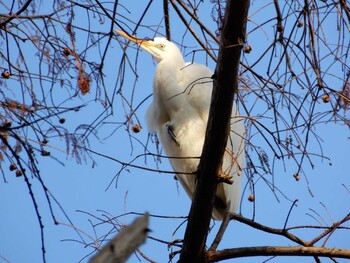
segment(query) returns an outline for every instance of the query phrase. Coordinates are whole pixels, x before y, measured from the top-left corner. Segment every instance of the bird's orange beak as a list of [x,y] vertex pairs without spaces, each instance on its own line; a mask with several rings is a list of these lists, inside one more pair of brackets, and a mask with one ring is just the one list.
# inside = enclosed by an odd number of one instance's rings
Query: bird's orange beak
[[147,39],[145,39],[137,38],[122,31],[118,30],[114,30],[117,34],[129,40],[134,43],[138,44],[141,47],[154,46],[153,40]]

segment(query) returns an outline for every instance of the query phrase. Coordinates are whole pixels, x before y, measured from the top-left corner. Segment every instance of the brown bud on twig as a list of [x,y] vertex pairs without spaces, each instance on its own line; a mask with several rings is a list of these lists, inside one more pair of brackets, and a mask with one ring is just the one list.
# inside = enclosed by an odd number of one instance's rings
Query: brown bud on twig
[[299,181],[300,179],[300,175],[296,173],[292,175],[294,176],[292,177],[294,177],[296,181]]
[[23,175],[22,171],[18,169],[16,171],[16,176],[19,177]]

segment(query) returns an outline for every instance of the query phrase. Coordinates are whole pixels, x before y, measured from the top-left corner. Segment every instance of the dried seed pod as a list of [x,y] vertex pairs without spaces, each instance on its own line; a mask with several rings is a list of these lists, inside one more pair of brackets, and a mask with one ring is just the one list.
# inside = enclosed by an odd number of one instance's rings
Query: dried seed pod
[[244,51],[244,53],[250,53],[252,51],[252,47],[250,45],[246,45],[248,46],[245,46]]
[[72,52],[70,48],[66,47],[67,48],[64,48],[63,52],[62,52],[64,56],[68,57],[68,56],[72,54]]
[[3,124],[3,128],[9,129],[12,125],[12,122],[6,121],[4,122],[3,122],[2,126]]
[[139,133],[141,129],[141,126],[139,125],[133,125],[132,130],[134,133]]
[[9,170],[12,171],[16,170],[17,168],[16,164],[15,163],[11,163],[9,167]]
[[12,74],[8,71],[6,70],[2,72],[1,76],[6,79],[9,79],[11,75]]
[[50,152],[43,150],[41,152],[42,157],[43,156],[50,156]]
[[248,198],[249,201],[251,202],[255,201],[255,195],[254,194],[250,194]]
[[322,96],[323,103],[324,102],[325,103],[329,103],[331,100],[329,96],[325,94]]
[[23,175],[22,171],[18,169],[16,171],[16,177],[19,177]]
[[277,25],[277,32],[283,32],[284,30],[284,26],[280,25]]
[[298,29],[299,28],[303,27],[304,24],[303,21],[298,21],[297,24]]

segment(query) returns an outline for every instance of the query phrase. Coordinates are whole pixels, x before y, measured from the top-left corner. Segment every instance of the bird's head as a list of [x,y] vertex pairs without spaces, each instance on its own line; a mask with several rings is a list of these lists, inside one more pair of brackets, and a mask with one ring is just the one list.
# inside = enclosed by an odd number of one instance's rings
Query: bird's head
[[156,37],[153,39],[145,39],[137,38],[133,36],[129,35],[122,31],[115,30],[116,33],[137,44],[143,49],[150,53],[158,62],[167,59],[171,60],[175,63],[180,65],[178,66],[183,66],[184,62],[183,57],[178,47],[173,43],[164,38],[160,37]]

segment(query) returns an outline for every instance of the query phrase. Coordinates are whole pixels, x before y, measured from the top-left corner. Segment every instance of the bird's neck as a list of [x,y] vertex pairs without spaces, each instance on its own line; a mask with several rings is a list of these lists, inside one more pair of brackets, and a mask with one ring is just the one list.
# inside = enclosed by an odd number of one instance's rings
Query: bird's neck
[[185,63],[173,63],[177,61],[165,59],[158,63],[158,64],[154,78],[154,89],[153,91],[154,95],[154,99],[158,104],[163,106],[168,115],[178,111],[182,106],[183,96],[178,96],[184,92],[184,88],[180,85],[178,83],[181,77],[180,70],[184,67]]
[[180,70],[185,66],[185,62],[182,56],[178,57],[177,57],[165,59],[162,62],[162,64],[166,64],[168,65],[172,64],[175,69],[176,70]]

